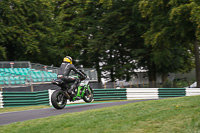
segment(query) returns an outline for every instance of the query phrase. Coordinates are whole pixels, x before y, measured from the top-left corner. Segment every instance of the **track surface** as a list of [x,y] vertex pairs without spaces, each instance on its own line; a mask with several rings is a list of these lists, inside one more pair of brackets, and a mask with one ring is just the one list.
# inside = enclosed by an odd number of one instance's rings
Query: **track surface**
[[61,110],[57,110],[53,108],[38,109],[34,110],[20,111],[16,112],[0,113],[0,125],[3,125],[12,123],[20,121],[24,121],[34,119],[46,117],[63,114],[68,113],[79,112],[87,110],[96,109],[100,108],[113,106],[126,104],[129,103],[139,102],[144,101],[148,101],[146,100],[134,100],[132,101],[113,102],[97,103],[80,104],[74,105],[73,106],[71,105],[66,106],[65,108]]

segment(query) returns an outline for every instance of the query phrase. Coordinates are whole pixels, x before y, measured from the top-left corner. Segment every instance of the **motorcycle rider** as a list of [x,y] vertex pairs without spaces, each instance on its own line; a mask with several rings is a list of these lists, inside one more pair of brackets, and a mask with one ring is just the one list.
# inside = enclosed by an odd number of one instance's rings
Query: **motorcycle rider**
[[[72,64],[72,58],[70,56],[66,56],[63,60],[63,61],[58,71],[57,79],[58,77],[58,79],[62,79],[65,83],[74,83],[70,86],[72,87],[68,90],[68,93],[72,94],[72,97],[75,97],[76,95],[74,91],[76,87],[77,89],[81,81],[82,80],[86,79],[86,76],[80,71]],[[80,78],[72,77],[69,76],[69,75],[71,71],[72,69],[74,72],[80,76]],[[76,97],[76,100],[82,99],[80,97]]]

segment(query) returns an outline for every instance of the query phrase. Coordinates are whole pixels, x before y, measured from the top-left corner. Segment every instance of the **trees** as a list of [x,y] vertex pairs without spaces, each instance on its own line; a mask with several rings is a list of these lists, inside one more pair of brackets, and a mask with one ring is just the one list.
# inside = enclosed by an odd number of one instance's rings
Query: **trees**
[[[197,44],[200,38],[199,24],[200,20],[199,15],[199,2],[196,0],[187,0],[183,1],[177,0],[164,1],[150,0],[116,0],[98,1],[88,0],[84,1],[80,0],[55,0],[51,1],[45,0],[26,0],[22,1],[10,0],[1,0],[0,5],[0,60],[28,60],[45,64],[58,66],[66,55],[70,55],[75,59],[79,60],[78,64],[82,64],[85,67],[93,67],[97,69],[98,73],[98,80],[101,81],[101,73],[107,71],[112,81],[116,79],[124,79],[129,80],[131,75],[134,73],[134,69],[141,68],[148,70],[150,82],[156,81],[156,73],[163,75],[163,82],[166,78],[166,75],[170,72],[182,72],[189,71],[193,66],[193,56],[196,55],[196,69],[198,66],[198,57],[199,59]],[[197,68],[197,76],[200,76],[199,71]],[[197,77],[199,83],[200,77]]]
[[146,45],[150,45],[151,49],[150,56],[150,61],[154,66],[154,73],[159,73],[163,75],[163,79],[165,79],[166,74],[170,72],[174,72],[172,73],[183,71],[181,72],[188,71],[193,67],[193,65],[191,61],[192,60],[191,45],[189,45],[190,41],[186,39],[183,39],[181,35],[186,34],[184,35],[189,34],[184,31],[181,30],[186,27],[177,28],[177,25],[172,21],[170,20],[171,16],[170,12],[172,8],[169,4],[168,1],[159,1],[153,0],[149,1],[145,0],[143,0],[139,3],[140,5],[140,10],[142,13],[143,17],[148,18],[150,22],[150,27],[146,32],[144,35],[145,43]]
[[5,60],[6,58],[6,52],[4,47],[0,46],[0,60]]
[[200,67],[199,50],[200,32],[200,2],[196,0],[187,0],[183,2],[176,0],[171,0],[169,3],[169,4],[172,8],[171,12],[170,13],[170,20],[174,23],[177,28],[178,29],[176,33],[179,34],[180,34],[180,39],[184,40],[183,45],[188,45],[193,47],[189,49],[191,50],[191,51],[194,55],[195,59],[196,73],[197,87],[200,87]]
[[41,0],[30,1],[26,0],[27,1],[23,1],[7,0],[9,1],[2,0],[0,3],[0,8],[1,10],[0,15],[0,24],[2,27],[0,33],[0,43],[2,48],[6,49],[6,56],[8,60],[27,60],[36,61],[43,58],[37,58],[41,56],[42,56],[44,44],[46,47],[44,48],[45,50],[47,46],[44,43],[45,40],[48,40],[48,34],[50,30],[49,26],[50,26],[52,15],[50,11],[50,7],[49,5],[50,3],[46,0],[41,1]]
[[[111,81],[114,81],[116,78],[121,79],[125,79],[129,80],[131,75],[133,74],[136,67],[136,63],[135,62],[138,58],[139,53],[141,53],[143,45],[143,40],[141,36],[144,26],[145,21],[141,19],[140,15],[137,8],[137,1],[122,1],[113,1],[111,5],[109,4],[97,4],[96,7],[91,14],[94,19],[92,21],[92,25],[89,26],[88,32],[91,36],[88,42],[87,48],[87,52],[91,60],[96,61],[96,66],[102,70],[100,71],[105,71],[109,73]],[[101,61],[101,66],[98,65]]]

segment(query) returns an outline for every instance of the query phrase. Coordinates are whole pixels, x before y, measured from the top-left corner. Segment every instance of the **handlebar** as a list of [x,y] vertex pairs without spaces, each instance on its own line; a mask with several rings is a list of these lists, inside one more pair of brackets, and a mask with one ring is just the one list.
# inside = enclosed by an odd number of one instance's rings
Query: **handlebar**
[[87,77],[87,75],[81,70],[79,70],[81,73]]

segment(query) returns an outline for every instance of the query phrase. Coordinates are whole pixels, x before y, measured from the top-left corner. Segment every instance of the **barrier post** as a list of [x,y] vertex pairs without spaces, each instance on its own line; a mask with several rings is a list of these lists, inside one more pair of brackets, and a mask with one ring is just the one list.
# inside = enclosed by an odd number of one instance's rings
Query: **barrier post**
[[145,88],[144,85],[144,79],[143,82],[143,88]]
[[104,89],[106,89],[106,83],[104,83]]
[[31,83],[31,92],[33,92],[34,91],[33,86]]
[[132,88],[131,81],[129,81],[130,88]]
[[124,88],[123,83],[122,81],[121,84],[121,88]]
[[113,83],[113,87],[116,88],[115,83],[114,81]]

